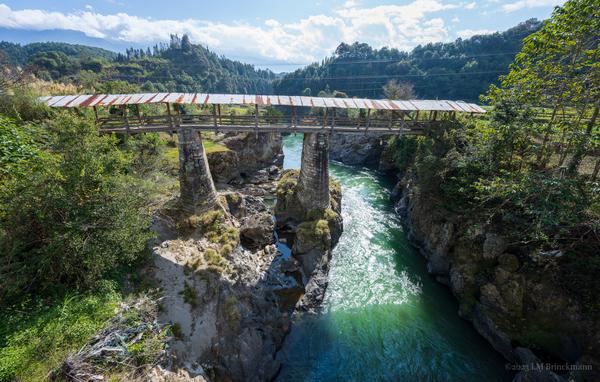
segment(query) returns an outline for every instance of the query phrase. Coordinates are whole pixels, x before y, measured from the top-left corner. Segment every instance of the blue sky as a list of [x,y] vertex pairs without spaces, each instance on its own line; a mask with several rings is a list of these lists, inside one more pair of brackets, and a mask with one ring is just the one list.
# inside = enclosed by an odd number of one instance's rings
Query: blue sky
[[46,39],[94,43],[106,47],[144,46],[167,40],[170,33],[189,34],[193,42],[206,45],[220,54],[261,66],[284,70],[319,60],[331,54],[340,42],[365,42],[377,47],[387,46],[408,50],[419,44],[441,41],[452,41],[457,38],[505,30],[529,18],[545,19],[550,16],[554,6],[563,4],[564,0],[484,0],[480,1],[460,0],[427,0],[385,1],[381,0],[295,1],[258,0],[250,1],[233,0],[205,1],[99,0],[0,0],[0,40],[38,41]]

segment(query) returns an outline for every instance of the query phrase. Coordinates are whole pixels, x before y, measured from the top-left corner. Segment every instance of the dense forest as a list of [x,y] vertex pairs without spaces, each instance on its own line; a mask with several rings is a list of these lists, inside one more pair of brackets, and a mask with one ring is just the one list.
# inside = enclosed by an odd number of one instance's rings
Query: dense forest
[[168,44],[158,44],[151,48],[143,49],[128,48],[125,53],[114,53],[103,49],[60,43],[39,43],[22,46],[5,42],[0,43],[0,62],[9,65],[21,65],[26,72],[33,73],[42,80],[75,84],[87,90],[99,92],[144,91],[152,92],[157,91],[242,93],[266,94],[272,92],[272,84],[275,74],[267,70],[257,70],[253,66],[222,57],[200,45],[191,44],[188,36],[179,37],[174,35]]
[[542,22],[532,19],[501,33],[475,36],[465,40],[459,39],[451,43],[436,43],[416,47],[409,53],[390,48],[374,49],[365,43],[341,44],[332,57],[293,72],[276,81],[274,87],[277,94],[309,94],[316,95],[322,90],[329,89],[341,91],[351,96],[378,98],[383,96],[382,86],[391,80],[411,84],[417,97],[427,99],[450,99],[470,101],[478,100],[479,95],[485,92],[491,83],[496,83],[499,76],[507,73],[510,64],[521,47],[523,39],[540,28]]
[[100,48],[81,45],[56,42],[33,43],[22,46],[11,42],[0,41],[0,51],[4,52],[4,58],[9,64],[16,65],[25,65],[33,57],[39,54],[43,54],[52,52],[61,53],[72,59],[84,60],[88,60],[93,58],[107,60],[113,60],[117,57],[117,53]]
[[155,45],[146,49],[128,48],[125,53],[114,53],[103,49],[60,43],[39,43],[22,46],[5,42],[0,43],[0,61],[10,65],[19,65],[43,80],[75,84],[84,89],[97,92],[156,91],[244,93],[257,94],[306,94],[317,95],[322,91],[329,93],[337,90],[348,95],[377,98],[386,97],[381,87],[392,80],[412,86],[414,97],[430,99],[453,99],[469,101],[478,100],[479,95],[485,92],[490,84],[497,83],[499,76],[508,72],[508,67],[521,47],[523,39],[540,28],[542,22],[532,19],[501,33],[477,36],[449,43],[436,43],[416,47],[410,53],[391,48],[375,49],[364,43],[340,44],[333,56],[281,77],[268,70],[259,70],[250,65],[219,56],[205,47],[191,43],[188,36],[171,36],[170,42]]

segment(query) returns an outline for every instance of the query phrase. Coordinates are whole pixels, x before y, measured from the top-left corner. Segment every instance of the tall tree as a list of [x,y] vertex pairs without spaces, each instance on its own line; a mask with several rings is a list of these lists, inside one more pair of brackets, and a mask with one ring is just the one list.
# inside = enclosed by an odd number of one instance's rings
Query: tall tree
[[387,99],[394,100],[406,100],[415,98],[414,89],[413,85],[409,83],[400,83],[396,80],[390,80],[383,88],[384,93]]
[[541,126],[539,132],[541,139],[538,150],[537,159],[544,163],[548,160],[549,153],[545,146],[551,141],[562,141],[558,137],[568,135],[570,142],[563,150],[571,150],[571,159],[567,168],[570,174],[576,174],[583,159],[597,143],[594,138],[594,134],[598,129],[598,117],[600,102],[600,8],[598,0],[570,0],[562,7],[556,8],[551,19],[545,22],[542,28],[525,39],[522,51],[517,55],[509,73],[502,79],[502,90],[492,88],[490,93],[495,101],[510,99],[517,107],[544,107],[552,110],[549,121]]

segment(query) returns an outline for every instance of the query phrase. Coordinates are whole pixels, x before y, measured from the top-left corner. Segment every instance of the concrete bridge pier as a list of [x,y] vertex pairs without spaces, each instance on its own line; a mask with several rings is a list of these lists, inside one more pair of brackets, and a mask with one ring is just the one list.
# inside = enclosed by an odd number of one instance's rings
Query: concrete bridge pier
[[200,214],[209,210],[216,204],[217,199],[217,195],[202,142],[201,136],[199,132],[192,129],[182,128],[178,130],[180,175],[179,173],[180,185],[180,199],[182,207],[185,211],[194,214]]
[[299,177],[297,193],[301,205],[307,211],[314,209],[325,209],[330,207],[329,178],[328,164],[329,158],[329,134],[325,133],[305,133],[304,136],[301,163],[301,169]]

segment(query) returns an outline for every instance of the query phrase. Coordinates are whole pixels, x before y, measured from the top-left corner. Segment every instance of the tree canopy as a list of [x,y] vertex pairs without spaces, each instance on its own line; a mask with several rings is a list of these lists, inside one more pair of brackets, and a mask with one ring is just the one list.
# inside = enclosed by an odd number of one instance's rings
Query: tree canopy
[[274,86],[276,94],[300,94],[309,90],[313,95],[327,87],[344,92],[351,96],[378,98],[386,96],[381,88],[391,80],[412,85],[416,97],[434,99],[451,99],[473,101],[486,91],[490,84],[496,83],[499,76],[508,72],[508,68],[521,47],[523,38],[540,28],[541,22],[532,19],[501,33],[474,36],[468,39],[459,39],[451,43],[437,43],[418,46],[409,53],[390,48],[374,49],[365,43],[340,44],[333,55],[320,63],[316,63],[290,73],[275,81]]

